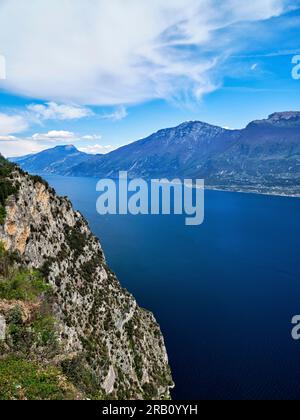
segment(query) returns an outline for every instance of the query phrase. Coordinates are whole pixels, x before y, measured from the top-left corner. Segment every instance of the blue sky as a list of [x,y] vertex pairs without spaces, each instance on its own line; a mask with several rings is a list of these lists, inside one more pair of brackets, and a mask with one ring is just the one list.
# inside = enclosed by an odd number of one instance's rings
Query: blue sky
[[1,0],[0,5],[0,54],[6,58],[6,80],[0,80],[0,152],[7,156],[26,154],[63,144],[74,144],[82,150],[92,153],[106,153],[120,146],[144,137],[162,128],[174,126],[188,120],[200,120],[230,128],[244,127],[251,120],[263,118],[276,111],[300,110],[300,80],[292,79],[292,58],[300,53],[300,1],[276,0],[254,0],[249,4],[235,0],[192,0],[129,0],[124,9],[124,2],[117,0],[109,2],[98,0],[88,5],[85,0],[43,0],[27,0],[25,10],[18,0]]

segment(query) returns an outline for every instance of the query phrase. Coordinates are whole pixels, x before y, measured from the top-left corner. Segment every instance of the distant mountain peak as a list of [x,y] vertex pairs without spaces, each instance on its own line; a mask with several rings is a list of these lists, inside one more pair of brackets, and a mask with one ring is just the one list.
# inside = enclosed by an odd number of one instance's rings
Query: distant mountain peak
[[206,184],[223,189],[262,191],[300,195],[299,157],[300,153],[300,111],[289,111],[287,112],[276,112],[264,119],[251,122],[246,128],[233,130],[200,121],[186,121],[176,127],[163,129],[145,138],[122,147],[106,155],[91,155],[80,152],[72,145],[66,146],[16,161],[25,171],[33,173],[55,173],[59,175],[100,177],[105,178],[117,178],[120,171],[128,171],[130,178],[190,178],[205,178]]
[[258,120],[254,121],[247,126],[249,127],[255,127],[260,126],[284,128],[295,128],[295,127],[299,128],[300,126],[300,111],[289,111],[285,112],[276,112],[272,114],[266,119]]
[[197,120],[193,120],[195,121],[187,121],[179,125],[176,129],[185,128],[197,127],[198,128],[218,128],[222,130],[222,128],[213,124],[212,124]]
[[37,154],[16,158],[11,158],[10,160],[16,163],[28,172],[33,173],[59,173],[63,169],[64,171],[73,166],[82,162],[90,157],[90,155],[79,151],[74,145],[70,144],[71,145],[59,145],[53,148],[42,151]]
[[56,146],[55,149],[58,150],[64,150],[68,152],[72,151],[76,151],[77,153],[78,149],[73,145],[62,145],[60,146]]
[[287,121],[289,120],[300,119],[300,111],[289,111],[287,112],[278,112],[274,113],[269,116],[268,120],[273,122],[285,120]]

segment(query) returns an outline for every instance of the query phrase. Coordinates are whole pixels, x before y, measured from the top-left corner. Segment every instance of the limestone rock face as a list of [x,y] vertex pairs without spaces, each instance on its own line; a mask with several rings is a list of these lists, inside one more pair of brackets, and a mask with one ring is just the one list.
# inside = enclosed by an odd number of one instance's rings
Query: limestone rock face
[[6,337],[6,322],[5,318],[1,315],[0,316],[0,341],[4,341]]
[[[166,349],[161,331],[152,314],[140,308],[133,297],[121,287],[116,277],[107,266],[99,241],[92,234],[87,223],[80,213],[74,211],[68,199],[59,197],[42,181],[17,170],[13,173],[13,181],[18,187],[18,194],[9,198],[7,203],[5,224],[0,227],[0,239],[9,251],[18,251],[28,266],[41,270],[54,289],[54,313],[60,324],[60,335],[66,353],[83,355],[95,376],[104,396],[119,399],[161,399],[170,397],[170,389],[173,385]],[[5,332],[5,324],[0,317],[0,340]]]

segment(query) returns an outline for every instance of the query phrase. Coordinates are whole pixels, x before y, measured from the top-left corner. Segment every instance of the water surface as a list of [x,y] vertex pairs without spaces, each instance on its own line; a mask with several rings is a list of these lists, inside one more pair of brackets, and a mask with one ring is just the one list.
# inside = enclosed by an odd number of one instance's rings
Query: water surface
[[88,220],[93,231],[100,239],[109,263],[118,276],[122,285],[135,295],[140,305],[154,312],[164,334],[176,385],[174,399],[300,399],[300,343],[291,339],[291,318],[300,312],[300,199],[211,191],[206,192],[205,223],[198,227],[185,227],[183,216],[99,216],[96,212],[96,180],[88,178],[74,178],[47,176],[48,180],[60,195],[67,195]]

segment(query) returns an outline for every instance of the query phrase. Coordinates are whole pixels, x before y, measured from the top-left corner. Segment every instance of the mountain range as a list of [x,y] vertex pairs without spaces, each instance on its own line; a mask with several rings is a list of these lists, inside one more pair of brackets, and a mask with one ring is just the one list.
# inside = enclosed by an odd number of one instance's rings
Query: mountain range
[[277,112],[262,120],[253,121],[245,129],[231,130],[197,121],[186,122],[174,128],[163,129],[148,137],[118,149],[106,155],[90,155],[80,152],[73,146],[61,146],[33,155],[12,160],[30,173],[49,173],[72,176],[103,177],[117,178],[119,171],[128,171],[129,177],[182,179],[191,178],[203,178],[208,188],[300,196],[300,112]]

